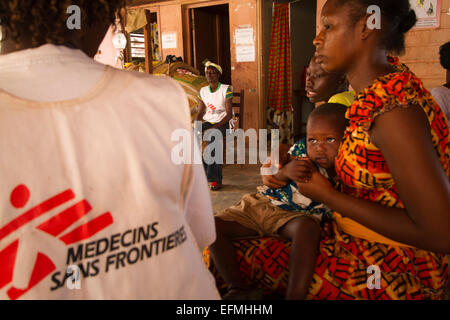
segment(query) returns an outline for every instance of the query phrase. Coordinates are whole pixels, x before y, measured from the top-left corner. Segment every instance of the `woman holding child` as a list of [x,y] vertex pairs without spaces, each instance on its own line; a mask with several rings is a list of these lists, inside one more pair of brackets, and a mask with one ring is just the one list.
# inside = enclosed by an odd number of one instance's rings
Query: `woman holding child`
[[[299,191],[304,195],[329,207],[333,212],[333,219],[322,229],[330,231],[321,238],[312,281],[307,295],[308,299],[440,299],[448,276],[448,262],[444,253],[450,253],[450,169],[449,130],[445,116],[422,83],[407,67],[386,54],[404,52],[404,34],[416,24],[416,17],[407,0],[328,0],[322,11],[320,32],[314,40],[317,60],[325,71],[345,73],[352,87],[358,94],[346,115],[350,122],[336,157],[335,168],[342,187],[338,191],[310,164],[312,174],[305,173],[302,180],[297,181]],[[366,22],[370,15],[366,13],[369,5],[377,5],[381,10],[381,29],[371,29]],[[372,281],[367,272],[379,269],[382,275]],[[309,162],[301,160],[306,167]]]
[[[445,254],[450,252],[450,185],[448,177],[450,173],[449,131],[443,113],[417,77],[396,59],[387,57],[387,52],[400,53],[404,52],[404,35],[415,25],[416,17],[407,0],[398,1],[330,0],[324,6],[321,18],[322,28],[314,41],[318,61],[327,72],[345,72],[351,85],[359,94],[347,112],[350,123],[337,156],[335,167],[343,186],[343,192],[336,191],[318,173],[313,173],[308,183],[300,183],[299,188],[304,194],[326,205],[336,212],[331,237],[322,240],[316,267],[315,280],[310,289],[310,297],[324,298],[322,291],[335,287],[336,298],[415,299],[440,299],[447,278],[448,264]],[[367,6],[376,4],[381,8],[381,29],[370,29],[367,25]],[[381,270],[380,289],[372,290],[367,286],[367,268],[374,264]],[[327,279],[327,272],[317,266],[324,264],[340,266],[334,272],[327,267],[333,276]]]

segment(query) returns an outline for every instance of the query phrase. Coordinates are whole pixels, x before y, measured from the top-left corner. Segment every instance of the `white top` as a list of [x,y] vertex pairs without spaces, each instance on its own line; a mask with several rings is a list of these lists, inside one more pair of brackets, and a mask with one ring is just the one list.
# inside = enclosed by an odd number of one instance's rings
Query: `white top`
[[[39,48],[0,56],[0,174],[2,181],[0,185],[0,299],[220,299],[214,279],[202,261],[201,250],[215,240],[215,228],[205,175],[202,165],[175,165],[171,159],[171,150],[178,143],[170,138],[174,130],[182,128],[191,133],[188,103],[183,90],[168,78],[118,70],[99,64],[79,51],[59,46],[45,45]],[[65,277],[69,264],[78,266],[74,275],[81,274],[80,281]]]
[[232,91],[231,86],[219,83],[218,87],[215,92],[211,92],[210,86],[205,86],[200,89],[199,95],[206,107],[206,111],[203,117],[203,120],[214,124],[219,122],[226,117],[226,100],[232,98]]
[[444,86],[440,86],[433,89],[432,88],[431,94],[446,116],[447,117],[449,128],[450,126],[450,89]]

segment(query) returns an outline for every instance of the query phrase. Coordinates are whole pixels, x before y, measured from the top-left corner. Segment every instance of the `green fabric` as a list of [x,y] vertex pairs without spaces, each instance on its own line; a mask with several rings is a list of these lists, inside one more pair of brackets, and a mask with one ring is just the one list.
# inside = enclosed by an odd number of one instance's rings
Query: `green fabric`
[[233,93],[230,85],[227,89],[226,95],[226,99],[229,99],[233,97]]

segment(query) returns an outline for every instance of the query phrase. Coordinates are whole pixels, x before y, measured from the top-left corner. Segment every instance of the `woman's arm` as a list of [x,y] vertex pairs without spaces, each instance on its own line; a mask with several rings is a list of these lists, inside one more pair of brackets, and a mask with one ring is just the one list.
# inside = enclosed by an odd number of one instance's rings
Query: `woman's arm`
[[373,141],[383,153],[395,182],[401,199],[407,209],[396,209],[349,196],[334,190],[326,179],[322,179],[318,172],[313,173],[310,183],[299,183],[300,190],[303,194],[323,203],[332,209],[352,219],[376,232],[393,240],[431,251],[450,253],[450,182],[442,168],[432,144],[428,122],[422,109],[418,106],[413,106],[408,108],[397,108],[379,116],[375,119],[371,132],[371,137]]
[[202,121],[204,115],[206,111],[206,107],[203,101],[201,100],[199,100],[198,107],[198,113],[196,119],[196,121]]

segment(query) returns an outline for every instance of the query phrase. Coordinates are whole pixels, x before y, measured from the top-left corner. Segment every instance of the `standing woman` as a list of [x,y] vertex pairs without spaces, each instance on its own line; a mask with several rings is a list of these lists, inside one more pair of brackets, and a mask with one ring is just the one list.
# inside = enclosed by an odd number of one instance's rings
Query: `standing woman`
[[[317,172],[313,173],[309,182],[298,185],[302,193],[326,205],[335,211],[331,233],[321,241],[314,279],[309,292],[309,298],[324,299],[441,299],[448,274],[448,264],[445,254],[450,252],[450,175],[449,129],[443,113],[419,79],[404,65],[387,53],[403,53],[405,33],[416,24],[416,16],[407,0],[328,0],[322,11],[320,32],[314,40],[318,60],[325,71],[346,73],[350,84],[358,94],[354,102],[347,112],[350,124],[347,129],[336,160],[336,171],[343,185],[342,192],[337,191]],[[369,29],[367,9],[370,5],[377,5],[381,10],[381,29]],[[368,279],[371,265],[374,270],[380,269],[381,276]]]
[[[233,95],[231,86],[219,82],[219,79],[222,74],[222,68],[218,65],[208,61],[205,65],[205,74],[209,85],[200,89],[199,98],[199,110],[196,121],[203,121],[202,126],[203,135],[208,129],[216,129],[220,131],[223,137],[225,137],[227,128],[229,130],[229,122],[232,118],[232,99]],[[207,163],[203,160],[204,167],[211,190],[219,190],[222,186],[222,163]],[[210,156],[215,157],[215,151],[213,150]],[[222,148],[219,149],[223,160]],[[214,135],[210,143],[215,141]]]

